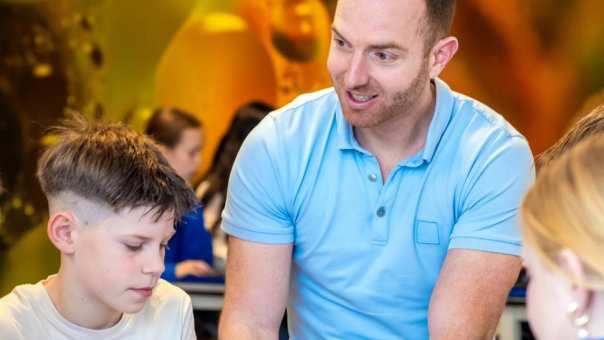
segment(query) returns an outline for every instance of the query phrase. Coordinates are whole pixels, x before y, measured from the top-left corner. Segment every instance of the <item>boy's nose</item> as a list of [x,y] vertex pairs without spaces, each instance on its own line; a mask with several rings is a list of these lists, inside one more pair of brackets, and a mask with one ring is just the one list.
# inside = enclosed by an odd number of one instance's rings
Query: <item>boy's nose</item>
[[163,272],[165,268],[164,263],[164,259],[160,251],[155,254],[149,255],[149,256],[145,263],[143,267],[143,273],[152,275],[156,276],[160,276]]

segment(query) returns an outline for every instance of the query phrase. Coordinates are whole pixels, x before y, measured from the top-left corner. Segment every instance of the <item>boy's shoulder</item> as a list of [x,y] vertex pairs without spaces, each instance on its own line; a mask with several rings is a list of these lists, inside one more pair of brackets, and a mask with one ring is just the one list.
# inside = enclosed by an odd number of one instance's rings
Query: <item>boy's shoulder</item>
[[[54,309],[42,281],[36,284],[26,284],[15,287],[12,292],[0,299],[0,339],[27,339],[43,337],[53,333],[54,328],[69,332],[72,326],[64,324],[63,319],[56,317]],[[172,333],[177,334],[183,332],[192,332],[191,298],[181,289],[165,281],[160,279],[145,307],[138,313],[125,315],[123,322],[112,330],[122,334]],[[82,332],[81,328],[78,332]]]
[[24,338],[24,332],[32,328],[36,328],[36,317],[33,311],[40,310],[40,306],[43,302],[45,291],[41,282],[36,284],[26,284],[17,286],[7,295],[0,299],[0,339],[19,339]]

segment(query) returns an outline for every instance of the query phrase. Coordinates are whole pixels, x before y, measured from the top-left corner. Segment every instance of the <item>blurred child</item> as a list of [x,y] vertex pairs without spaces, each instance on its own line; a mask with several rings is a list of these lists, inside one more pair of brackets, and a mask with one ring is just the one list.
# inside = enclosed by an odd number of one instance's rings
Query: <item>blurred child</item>
[[214,236],[214,251],[215,257],[225,259],[227,253],[226,238],[222,230],[218,227],[221,221],[220,215],[224,207],[229,175],[240,147],[248,134],[268,113],[274,110],[274,108],[262,102],[248,102],[237,109],[227,131],[221,140],[213,156],[211,167],[205,177],[196,190],[196,194],[201,200],[204,206],[204,219],[207,227]]
[[49,204],[48,238],[60,252],[61,264],[58,272],[35,284],[20,285],[0,300],[0,339],[195,339],[191,301],[184,291],[160,279],[164,267],[163,260],[166,244],[174,232],[174,222],[193,207],[194,195],[183,180],[175,174],[154,143],[148,138],[138,134],[121,124],[104,125],[86,122],[82,117],[74,117],[55,131],[60,140],[47,149],[39,160],[37,175]]
[[[176,233],[169,242],[165,260],[166,269],[161,276],[168,281],[198,281],[223,282],[223,277],[217,277],[212,265],[214,261],[211,234],[205,229],[203,208],[198,203],[194,210],[186,214],[177,226]],[[147,125],[146,131],[159,145],[162,153],[180,177],[189,182],[200,165],[200,156],[203,134],[201,122],[192,115],[176,108],[164,108],[155,110]]]
[[528,315],[532,330],[538,339],[604,339],[604,134],[600,133],[603,129],[604,106],[600,106],[580,121],[553,147],[542,158],[543,167],[535,184],[526,195],[521,210],[521,215],[525,245],[524,260],[530,280],[527,290],[527,303]]

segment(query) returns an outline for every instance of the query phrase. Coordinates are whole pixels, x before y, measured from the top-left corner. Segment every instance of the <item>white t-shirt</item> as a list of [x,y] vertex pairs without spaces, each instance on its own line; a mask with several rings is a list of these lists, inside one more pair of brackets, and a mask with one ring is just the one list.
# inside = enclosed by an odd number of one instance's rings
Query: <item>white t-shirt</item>
[[0,299],[0,339],[4,340],[37,339],[88,339],[92,340],[127,339],[169,339],[192,340],[196,338],[194,329],[191,299],[185,292],[161,279],[140,313],[124,314],[118,323],[109,328],[98,330],[89,329],[76,325],[62,317],[56,309],[41,280],[36,284],[26,284],[15,287],[11,293]]

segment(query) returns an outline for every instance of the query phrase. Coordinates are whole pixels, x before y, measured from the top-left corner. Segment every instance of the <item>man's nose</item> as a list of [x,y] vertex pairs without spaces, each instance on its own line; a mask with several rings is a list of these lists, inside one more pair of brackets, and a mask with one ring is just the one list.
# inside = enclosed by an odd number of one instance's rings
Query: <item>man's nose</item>
[[357,53],[352,56],[349,62],[345,77],[345,85],[347,89],[353,89],[361,87],[367,84],[369,78],[368,71],[368,67],[366,59],[364,55],[360,53]]

